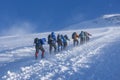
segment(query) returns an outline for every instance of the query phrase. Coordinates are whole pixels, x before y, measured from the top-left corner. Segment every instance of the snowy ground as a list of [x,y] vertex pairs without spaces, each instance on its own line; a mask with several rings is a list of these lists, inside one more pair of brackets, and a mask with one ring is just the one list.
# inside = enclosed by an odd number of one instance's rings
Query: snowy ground
[[[85,31],[91,32],[92,36],[90,42],[83,45],[80,45],[76,47],[73,47],[72,38],[67,49],[61,52],[49,54],[48,49],[48,44],[44,45],[46,51],[45,55],[45,59],[40,60],[40,52],[38,60],[34,60],[34,54],[35,50],[33,45],[33,41],[35,37],[40,37],[38,38],[47,37],[48,33],[44,33],[27,35],[23,36],[15,36],[1,37],[0,40],[0,80],[119,80],[120,78],[120,62],[119,64],[120,56],[120,46],[119,48],[120,42],[120,27],[109,27],[105,28],[85,29]],[[56,32],[56,34],[61,33],[67,34],[71,39],[71,34],[75,31],[69,30],[71,31],[66,31]],[[81,30],[76,30],[79,34]]]

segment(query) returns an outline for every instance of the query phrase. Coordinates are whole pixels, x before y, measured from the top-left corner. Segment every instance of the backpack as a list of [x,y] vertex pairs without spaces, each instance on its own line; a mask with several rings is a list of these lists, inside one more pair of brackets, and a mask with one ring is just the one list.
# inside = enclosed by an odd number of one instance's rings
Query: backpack
[[53,38],[51,34],[49,34],[48,37],[48,44],[52,44],[56,43],[56,37],[54,35]]
[[51,38],[50,40],[51,36],[49,33],[48,38],[48,44],[50,44]]
[[43,39],[39,39],[39,43],[43,45],[45,44],[46,40],[46,38],[41,38]]
[[66,40],[70,40],[69,39],[67,35],[64,35],[64,37]]
[[56,41],[56,37],[54,32],[52,32],[51,34],[51,38],[52,37],[54,41]]
[[66,42],[66,40],[63,35],[61,35],[62,41],[62,42]]
[[57,39],[58,42],[61,41],[61,35],[58,34]]
[[81,34],[80,32],[79,37],[84,37],[85,36],[85,32],[81,31]]
[[73,38],[74,40],[76,33],[75,31],[72,35],[72,40]]
[[38,44],[39,43],[39,39],[37,38],[35,38],[34,41],[35,44]]

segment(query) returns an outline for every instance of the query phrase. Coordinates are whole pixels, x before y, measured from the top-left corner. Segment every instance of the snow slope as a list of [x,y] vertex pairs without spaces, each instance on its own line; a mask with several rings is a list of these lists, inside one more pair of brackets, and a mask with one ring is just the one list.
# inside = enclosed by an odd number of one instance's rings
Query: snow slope
[[[45,59],[40,59],[40,57],[36,61],[34,58],[34,54],[35,50],[33,44],[33,40],[35,37],[39,37],[39,38],[43,37],[47,37],[47,35],[51,32],[45,33],[33,34],[22,36],[15,36],[1,37],[0,40],[0,80],[119,80],[120,78],[120,68],[120,64],[118,61],[120,60],[120,56],[119,51],[120,53],[120,46],[119,48],[120,42],[120,27],[108,27],[104,28],[82,29],[89,32],[93,35],[92,36],[90,42],[83,45],[81,45],[74,47],[73,48],[72,39],[70,40],[69,45],[67,49],[61,52],[53,53],[50,56],[48,49],[48,44],[44,45],[46,51],[45,55]],[[61,33],[67,34],[71,39],[71,36],[72,32],[76,31],[76,32],[80,33],[81,29],[80,30],[76,30],[62,31],[56,32],[56,34]],[[40,52],[39,55],[40,56]]]
[[120,25],[120,14],[106,14],[108,15],[104,15],[98,18],[91,20],[85,21],[75,24],[68,26],[70,27],[64,28],[67,29],[79,29],[77,28],[82,29],[84,28],[84,29],[88,28],[92,28],[105,27],[113,27],[114,26],[119,27]]

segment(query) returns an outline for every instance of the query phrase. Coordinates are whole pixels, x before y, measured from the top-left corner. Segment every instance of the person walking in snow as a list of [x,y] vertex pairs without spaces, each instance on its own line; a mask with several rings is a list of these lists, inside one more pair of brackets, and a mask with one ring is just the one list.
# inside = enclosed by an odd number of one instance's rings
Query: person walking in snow
[[60,34],[58,34],[57,37],[57,41],[58,51],[62,50],[60,51],[62,51],[63,47],[62,39]]
[[45,50],[43,47],[43,45],[46,41],[46,39],[44,38],[41,39],[35,38],[34,41],[36,52],[35,53],[35,57],[37,60],[39,51],[40,49],[42,51],[41,58],[44,58],[44,54]]
[[84,44],[86,40],[85,33],[86,32],[82,31],[81,32],[79,35],[80,40],[80,44]]
[[73,42],[74,46],[79,44],[79,41],[78,40],[79,36],[75,31],[72,35]]
[[68,45],[67,41],[71,41],[70,40],[67,35],[63,35],[65,36],[61,35],[63,43],[63,49],[67,49],[66,48]]
[[90,36],[93,36],[91,34],[85,31],[84,33],[85,37],[86,40],[84,41],[88,42],[90,39],[89,35]]
[[54,48],[54,52],[56,52],[56,37],[54,32],[52,32],[52,33],[48,35],[48,39],[49,49],[50,54],[51,53],[53,46]]
[[80,44],[83,44],[89,41],[90,37],[89,39],[89,36],[93,36],[91,34],[85,31],[81,31],[80,35],[79,33],[80,40]]

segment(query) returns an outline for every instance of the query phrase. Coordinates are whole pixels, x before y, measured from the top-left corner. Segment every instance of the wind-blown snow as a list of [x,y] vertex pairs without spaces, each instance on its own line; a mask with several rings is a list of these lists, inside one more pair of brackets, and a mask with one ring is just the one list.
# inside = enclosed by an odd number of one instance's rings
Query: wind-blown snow
[[[89,32],[93,35],[92,36],[90,42],[83,45],[78,45],[80,46],[73,47],[72,39],[70,40],[68,48],[66,50],[56,53],[57,54],[53,53],[50,56],[48,49],[49,49],[47,44],[43,46],[46,48],[45,59],[40,59],[40,56],[37,61],[34,58],[34,54],[35,50],[33,45],[33,41],[35,37],[40,37],[38,38],[45,37],[47,38],[47,35],[50,33],[44,33],[29,35],[24,36],[4,37],[0,38],[0,45],[4,45],[0,47],[0,75],[1,79],[5,80],[119,80],[120,77],[118,76],[120,73],[116,74],[116,76],[114,76],[111,71],[108,72],[111,72],[112,78],[109,76],[110,77],[106,77],[106,75],[103,75],[101,78],[99,74],[99,69],[95,69],[98,68],[100,64],[101,69],[104,65],[106,65],[105,70],[107,66],[111,66],[110,65],[104,64],[98,63],[103,60],[102,57],[102,56],[107,54],[112,55],[113,55],[112,51],[113,53],[112,49],[107,50],[109,49],[104,50],[105,48],[109,48],[110,44],[114,44],[117,40],[120,44],[119,38],[120,40],[120,27],[109,27],[105,28],[86,29],[82,29]],[[64,31],[56,32],[56,34],[61,33],[68,34],[69,38],[71,38],[71,34],[75,31],[70,30],[68,31]],[[74,30],[79,33],[80,33],[81,30]],[[117,52],[115,54],[118,52],[120,52],[120,49],[118,49],[116,48],[117,50]],[[114,45],[114,50],[115,48],[116,47],[119,47]],[[120,67],[120,65],[118,65],[117,68]],[[42,53],[39,53],[39,57],[41,54]],[[97,73],[96,75],[94,74]],[[117,79],[116,78],[117,75]]]
[[120,16],[120,14],[110,14],[108,15],[104,15],[103,18],[110,18],[116,16]]

